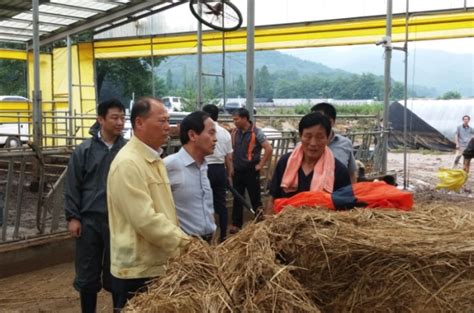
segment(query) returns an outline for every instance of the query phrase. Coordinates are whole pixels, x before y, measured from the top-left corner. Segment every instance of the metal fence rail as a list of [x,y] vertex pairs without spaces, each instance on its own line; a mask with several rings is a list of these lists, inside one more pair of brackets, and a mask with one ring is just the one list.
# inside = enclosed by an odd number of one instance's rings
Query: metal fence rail
[[[63,149],[48,149],[39,153],[29,146],[15,149],[0,149],[0,174],[2,178],[0,182],[1,208],[1,242],[24,239],[49,232],[56,232],[59,227],[59,219],[63,209],[61,186],[63,182],[61,174],[65,171],[65,160],[71,151]],[[57,161],[60,157],[64,159],[63,166],[59,165]],[[61,197],[61,201],[51,202],[56,197]]]
[[[355,159],[361,161],[365,165],[366,173],[373,175],[377,175],[381,174],[383,169],[382,165],[383,145],[382,137],[385,132],[382,130],[370,130],[362,132],[351,132],[346,135],[352,141],[354,148],[354,153]],[[390,131],[384,131],[387,133]]]
[[[64,215],[64,178],[66,174],[67,161],[74,147],[85,139],[91,136],[87,134],[91,125],[95,120],[95,116],[89,115],[75,116],[69,124],[70,118],[57,113],[45,118],[43,122],[43,128],[52,130],[51,125],[63,125],[65,128],[57,127],[55,133],[46,132],[44,138],[44,146],[40,149],[35,145],[31,143],[15,149],[0,149],[0,201],[3,220],[1,227],[0,243],[19,240],[50,233],[66,231],[66,223]],[[293,131],[266,132],[267,137],[273,148],[273,155],[261,172],[261,190],[265,193],[277,162],[282,155],[293,149],[299,139],[298,133]],[[370,131],[368,132],[352,132],[347,135],[355,143],[355,155],[357,159],[361,160],[373,171],[380,171],[381,145],[376,142],[381,135],[381,131]],[[171,138],[164,147],[165,155],[175,153],[181,146],[178,138]],[[68,124],[73,126],[75,136],[69,136]],[[56,144],[48,147],[47,143]]]

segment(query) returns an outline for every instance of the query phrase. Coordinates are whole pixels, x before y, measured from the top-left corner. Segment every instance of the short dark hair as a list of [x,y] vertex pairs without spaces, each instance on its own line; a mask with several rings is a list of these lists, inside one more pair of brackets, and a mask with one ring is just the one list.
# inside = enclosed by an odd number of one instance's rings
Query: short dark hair
[[208,113],[201,111],[195,111],[184,118],[180,124],[180,139],[182,146],[188,143],[190,139],[188,134],[189,130],[195,131],[198,135],[201,134],[205,127],[204,122],[206,119],[210,117]]
[[336,120],[336,117],[337,115],[335,107],[331,104],[326,102],[322,102],[315,105],[311,108],[311,112],[321,112],[325,115],[331,119]]
[[245,117],[248,120],[250,120],[250,116],[249,111],[245,108],[240,108],[234,111],[233,110],[232,116],[239,116],[241,118]]
[[468,115],[464,115],[462,119],[463,121],[466,116],[470,121],[470,116]]
[[149,114],[151,107],[150,103],[152,102],[150,101],[156,101],[162,103],[164,102],[161,99],[147,96],[143,96],[145,97],[140,97],[134,101],[130,116],[132,127],[134,130],[135,126],[136,118],[139,117],[145,117]]
[[218,120],[219,110],[217,106],[212,104],[208,104],[204,106],[203,105],[202,111],[208,113],[212,120],[216,121]]
[[329,138],[331,131],[331,123],[328,117],[325,115],[319,112],[313,112],[303,116],[299,123],[299,134],[302,135],[304,129],[319,125],[323,126],[326,131],[326,134]]
[[125,112],[125,108],[124,106],[118,99],[112,98],[113,99],[106,100],[100,103],[99,104],[97,110],[97,115],[102,117],[105,118],[107,114],[109,109],[113,108],[117,108],[121,110],[123,112]]

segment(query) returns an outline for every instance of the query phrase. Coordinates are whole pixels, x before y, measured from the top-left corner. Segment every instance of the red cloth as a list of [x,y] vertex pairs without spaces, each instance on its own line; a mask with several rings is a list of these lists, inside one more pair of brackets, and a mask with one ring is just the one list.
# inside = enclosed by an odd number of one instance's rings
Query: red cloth
[[289,198],[278,198],[274,200],[274,210],[277,214],[286,206],[298,207],[305,206],[320,206],[329,209],[335,210],[332,200],[331,194],[323,191],[306,191],[297,194]]
[[[399,190],[395,186],[389,185],[384,182],[360,182],[347,187],[352,188],[353,193],[357,203],[365,203],[365,208],[393,208],[405,211],[411,211],[413,204],[413,194],[410,192]],[[300,207],[303,206],[318,206],[333,210],[336,210],[332,198],[332,194],[320,191],[309,191],[302,192],[290,198],[279,198],[274,200],[274,210],[278,213],[286,206]],[[346,187],[334,192],[336,194]]]
[[410,192],[401,190],[394,186],[387,184],[382,181],[377,182],[362,182],[353,184],[353,188],[354,194],[358,202],[363,202],[368,204],[364,207],[371,208],[393,208],[405,211],[411,211],[413,204],[413,194]]

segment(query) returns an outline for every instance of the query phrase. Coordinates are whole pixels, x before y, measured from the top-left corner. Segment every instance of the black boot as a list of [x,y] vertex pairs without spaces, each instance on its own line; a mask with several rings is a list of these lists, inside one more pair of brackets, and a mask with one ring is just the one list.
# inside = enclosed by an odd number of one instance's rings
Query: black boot
[[81,292],[80,295],[81,305],[81,309],[82,313],[95,313],[96,311],[97,297],[97,293],[91,293]]

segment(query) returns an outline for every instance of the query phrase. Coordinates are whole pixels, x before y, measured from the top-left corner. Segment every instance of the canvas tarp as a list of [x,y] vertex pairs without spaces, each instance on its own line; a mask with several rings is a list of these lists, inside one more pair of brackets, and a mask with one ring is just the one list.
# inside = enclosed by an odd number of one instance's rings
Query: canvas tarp
[[[455,148],[455,144],[438,131],[438,130],[431,126],[418,116],[407,108],[407,144],[410,149],[425,149],[443,151],[451,151]],[[404,138],[403,134],[404,128],[404,106],[398,102],[394,102],[390,105],[389,112],[389,119],[391,130],[389,138],[389,148],[399,148],[403,147]]]

